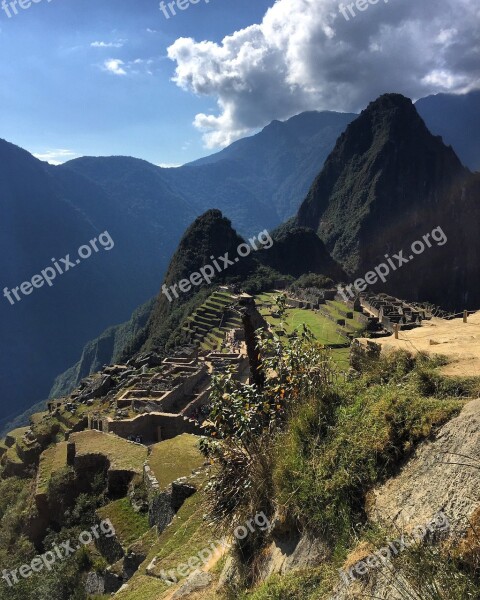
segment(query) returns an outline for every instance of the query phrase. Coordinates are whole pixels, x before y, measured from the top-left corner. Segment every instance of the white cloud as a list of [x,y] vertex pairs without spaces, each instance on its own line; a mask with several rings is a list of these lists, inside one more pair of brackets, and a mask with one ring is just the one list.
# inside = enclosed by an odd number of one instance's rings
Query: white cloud
[[96,48],[119,48],[123,47],[126,40],[119,40],[115,42],[110,42],[96,41],[91,43],[90,46]]
[[275,119],[284,119],[306,109],[358,111],[374,98],[385,92],[400,92],[414,99],[433,93],[448,91],[459,93],[480,87],[480,10],[478,0],[395,0],[371,4],[348,21],[339,13],[339,0],[278,0],[267,12],[260,24],[255,24],[226,37],[219,43],[180,38],[168,48],[168,57],[177,63],[174,80],[183,90],[216,99],[218,108],[217,115],[197,114],[194,121],[195,126],[204,133],[204,141],[208,147],[224,146]]
[[162,168],[177,168],[183,165],[180,165],[182,164],[173,163],[160,163],[156,165]]
[[115,59],[111,58],[104,61],[101,67],[102,69],[115,75],[125,76],[126,75],[137,75],[142,74],[153,75],[152,68],[154,64],[154,59],[142,59],[138,58],[130,61],[124,61],[120,59]]
[[33,153],[34,157],[40,160],[48,162],[53,165],[57,165],[61,164],[80,155],[70,150],[66,149],[52,149],[50,150],[46,150],[43,152],[37,153]]
[[117,59],[108,59],[104,61],[103,65],[103,69],[115,75],[119,75],[123,76],[127,74],[127,73],[123,67],[124,63],[125,64],[123,60]]

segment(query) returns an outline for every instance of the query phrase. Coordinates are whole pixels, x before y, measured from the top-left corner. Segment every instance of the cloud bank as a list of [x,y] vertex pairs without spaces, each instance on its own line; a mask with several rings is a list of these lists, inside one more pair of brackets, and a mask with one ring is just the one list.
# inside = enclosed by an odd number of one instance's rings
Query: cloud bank
[[400,92],[414,99],[430,94],[441,92],[462,93],[480,87],[480,3],[476,0],[371,0],[368,9],[347,20],[340,12],[338,0],[278,0],[264,15],[262,22],[231,34],[218,43],[181,37],[168,48],[168,57],[177,64],[173,81],[185,91],[214,98],[218,107],[217,114],[196,114],[194,125],[204,133],[205,144],[211,148],[224,146],[275,119],[284,119],[305,110],[359,111],[370,101],[385,92]]

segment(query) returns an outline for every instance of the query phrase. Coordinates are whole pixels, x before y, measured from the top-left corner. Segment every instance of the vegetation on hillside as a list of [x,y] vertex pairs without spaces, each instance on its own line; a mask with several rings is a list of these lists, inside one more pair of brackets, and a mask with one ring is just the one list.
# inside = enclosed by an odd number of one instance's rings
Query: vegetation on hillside
[[[396,473],[418,444],[460,411],[467,396],[478,393],[478,380],[448,380],[434,371],[438,363],[422,355],[413,357],[406,353],[400,353],[367,365],[364,373],[355,375],[346,380],[336,376],[332,363],[307,329],[285,342],[278,338],[269,339],[259,335],[258,345],[265,377],[261,388],[236,382],[227,374],[216,377],[213,388],[213,407],[210,426],[211,439],[205,440],[202,450],[219,468],[210,485],[210,516],[228,530],[260,511],[320,537],[328,544],[332,557],[330,566],[341,566],[341,559],[363,533],[366,523],[365,502],[368,491]],[[272,580],[263,593],[255,594],[251,598],[320,598],[317,571],[298,583],[298,575]],[[239,544],[239,558],[245,576],[242,586],[250,586],[255,581],[255,562],[266,539],[253,536]],[[456,562],[453,568],[466,584],[451,588],[457,590],[479,589],[480,582]],[[326,586],[333,571],[326,564],[322,578]],[[304,592],[292,591],[296,581]],[[463,600],[459,590],[452,598]]]

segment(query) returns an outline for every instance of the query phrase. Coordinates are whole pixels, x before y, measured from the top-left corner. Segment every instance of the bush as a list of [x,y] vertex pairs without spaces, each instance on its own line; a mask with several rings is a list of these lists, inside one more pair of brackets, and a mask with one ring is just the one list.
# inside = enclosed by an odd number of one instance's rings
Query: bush
[[302,397],[309,395],[311,389],[326,386],[331,377],[329,361],[322,347],[315,342],[312,335],[306,329],[302,334],[296,335],[286,344],[276,336],[270,338],[264,333],[259,333],[258,348],[261,359],[262,384],[245,384],[235,380],[232,373],[223,374],[213,377],[210,401],[212,408],[209,422],[206,427],[210,434],[210,439],[203,439],[202,452],[218,466],[217,475],[210,481],[211,517],[215,521],[241,524],[252,515],[262,511],[271,514],[274,493],[272,480],[273,462],[273,448],[275,437],[284,427],[290,414],[294,413]]

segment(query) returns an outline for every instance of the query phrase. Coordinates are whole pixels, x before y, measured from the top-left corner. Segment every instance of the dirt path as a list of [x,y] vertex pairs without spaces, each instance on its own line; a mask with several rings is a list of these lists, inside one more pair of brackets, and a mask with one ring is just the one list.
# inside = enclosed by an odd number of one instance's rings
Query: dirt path
[[[206,572],[211,571],[225,555],[229,551],[229,547],[222,546],[218,551],[217,550],[211,558],[200,570]],[[176,586],[165,595],[161,595],[161,600],[170,600],[178,589],[185,583],[185,580],[180,583],[181,584]],[[201,597],[194,593],[190,595],[193,600],[196,598]],[[206,593],[207,590],[205,590],[199,594]]]
[[387,352],[402,349],[412,352],[421,351],[429,354],[446,355],[452,362],[441,369],[444,374],[454,376],[480,376],[480,311],[469,316],[466,325],[461,317],[450,321],[437,318],[423,322],[422,327],[407,331],[401,331],[398,340],[391,337],[374,340]]

